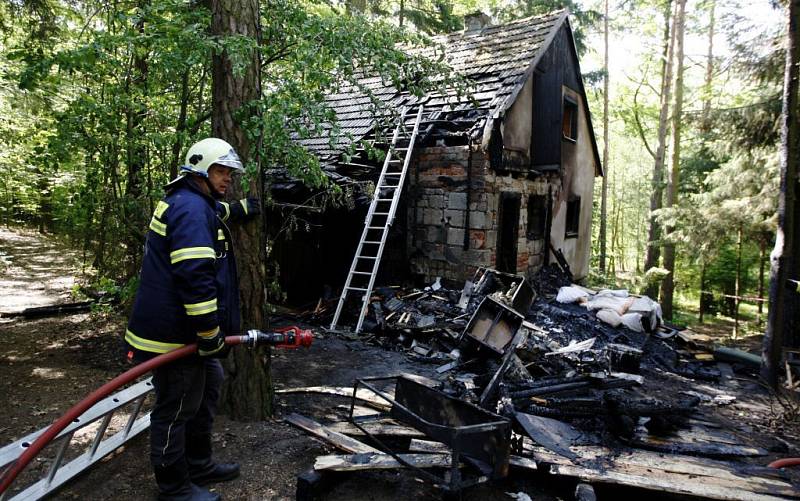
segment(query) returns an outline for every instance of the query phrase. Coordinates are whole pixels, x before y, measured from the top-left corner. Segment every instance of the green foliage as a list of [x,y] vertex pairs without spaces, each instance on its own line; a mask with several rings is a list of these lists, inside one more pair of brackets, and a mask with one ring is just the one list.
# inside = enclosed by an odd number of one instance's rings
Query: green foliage
[[[0,143],[5,153],[0,159],[0,217],[4,223],[38,224],[43,230],[67,234],[102,278],[126,284],[136,275],[149,216],[163,192],[162,186],[174,176],[187,146],[210,133],[212,56],[224,53],[232,61],[234,74],[244,71],[256,50],[261,61],[262,95],[237,114],[256,147],[246,162],[249,177],[280,168],[320,191],[319,203],[346,203],[348,194],[329,186],[316,158],[295,143],[296,138],[328,134],[332,144],[352,140],[343,136],[323,96],[346,86],[356,86],[363,74],[374,74],[417,95],[435,87],[464,85],[446,71],[439,60],[440,50],[421,33],[401,29],[393,24],[340,11],[321,1],[262,0],[262,40],[239,36],[217,38],[209,35],[210,11],[185,0],[130,0],[112,3],[48,0],[32,0],[22,3],[0,3],[0,19],[12,29],[0,41]],[[454,16],[449,2],[431,2],[439,14],[430,18],[432,30],[452,29]],[[428,45],[432,60],[410,54],[404,47]],[[375,97],[372,112],[377,115],[388,113],[381,101]],[[30,33],[26,26],[38,22],[43,28]]]
[[471,2],[457,2],[449,0],[347,0],[344,3],[347,11],[352,14],[369,16],[374,20],[385,20],[400,25],[407,26],[409,22],[415,30],[429,34],[449,33],[462,29],[463,25],[462,19],[463,13],[457,15],[456,10],[460,3],[462,7]]
[[504,2],[495,7],[493,14],[503,21],[543,14],[559,9],[569,9],[572,20],[575,24],[573,26],[575,43],[579,55],[585,54],[588,48],[586,44],[586,32],[595,28],[597,24],[602,18],[602,14],[596,10],[584,8],[584,3],[573,0],[518,0],[511,2]]
[[[778,185],[776,143],[780,111],[781,51],[779,45],[781,27],[777,24],[757,27],[749,26],[734,3],[716,1],[716,32],[711,86],[705,85],[705,55],[706,49],[696,43],[684,77],[685,114],[683,118],[678,206],[657,212],[659,223],[676,228],[669,240],[676,244],[678,258],[675,279],[679,297],[698,299],[701,270],[706,267],[706,287],[718,296],[734,294],[738,253],[737,234],[743,232],[740,295],[756,296],[761,248],[770,249],[774,235]],[[644,255],[659,115],[664,27],[664,14],[670,2],[645,0],[611,2],[612,72],[614,44],[622,40],[636,40],[645,50],[630,49],[626,56],[635,60],[622,75],[611,73],[609,215],[612,272],[621,273],[633,286],[642,279],[630,278],[631,267],[626,261],[636,260],[637,269]],[[689,5],[687,28],[691,40],[707,40],[710,2]],[[592,95],[593,117],[601,116],[602,96]],[[730,303],[717,301],[720,308],[730,311]],[[671,157],[673,145],[667,145],[667,160]]]

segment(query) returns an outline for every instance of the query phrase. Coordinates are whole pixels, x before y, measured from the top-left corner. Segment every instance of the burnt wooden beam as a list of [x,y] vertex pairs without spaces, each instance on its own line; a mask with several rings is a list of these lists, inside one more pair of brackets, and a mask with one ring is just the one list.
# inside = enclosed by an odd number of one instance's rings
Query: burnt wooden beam
[[294,413],[284,418],[285,421],[342,450],[349,453],[378,453],[381,452],[370,446],[341,433],[336,432],[304,416]]

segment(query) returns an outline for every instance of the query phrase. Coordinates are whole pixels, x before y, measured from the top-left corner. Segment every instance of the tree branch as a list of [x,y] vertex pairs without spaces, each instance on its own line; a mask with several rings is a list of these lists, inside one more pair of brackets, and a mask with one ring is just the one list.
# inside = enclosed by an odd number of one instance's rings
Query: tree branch
[[633,109],[633,114],[636,126],[637,132],[643,144],[650,155],[655,159],[656,155],[649,144],[646,138],[641,120],[639,116],[638,105],[638,95],[641,88],[641,84],[635,91],[633,100],[634,104]]

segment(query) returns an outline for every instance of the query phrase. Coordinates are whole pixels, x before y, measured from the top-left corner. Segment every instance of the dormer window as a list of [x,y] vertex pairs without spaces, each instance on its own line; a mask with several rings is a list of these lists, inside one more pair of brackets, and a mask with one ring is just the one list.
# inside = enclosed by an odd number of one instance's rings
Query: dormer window
[[562,138],[573,142],[577,142],[578,116],[578,106],[576,100],[569,96],[565,95],[563,99],[562,128]]

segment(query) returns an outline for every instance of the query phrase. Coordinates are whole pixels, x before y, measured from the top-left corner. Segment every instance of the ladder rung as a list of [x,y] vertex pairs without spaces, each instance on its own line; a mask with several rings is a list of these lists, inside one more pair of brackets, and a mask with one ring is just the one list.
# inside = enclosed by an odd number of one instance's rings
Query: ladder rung
[[380,216],[386,216],[390,214],[391,213],[385,212],[376,212],[372,214],[374,215],[373,216],[377,215]]
[[371,260],[377,259],[377,256],[366,256],[360,255],[356,257],[360,259],[373,259]]
[[348,290],[364,291],[365,292],[369,289],[364,288],[352,287],[347,287]]
[[393,202],[394,200],[395,199],[387,198],[382,198],[384,199],[378,198],[380,199],[375,199],[379,202]]
[[399,185],[379,185],[378,184],[377,189],[387,189],[385,188],[393,189],[398,188]]
[[381,230],[385,229],[385,226],[369,226],[368,229],[373,230]]
[[351,272],[354,274],[365,275],[371,275],[371,273],[369,272],[355,271]]
[[384,172],[384,176],[401,176],[402,174],[402,172],[392,173],[387,173],[389,172],[385,173]]
[[362,243],[367,244],[373,244],[378,245],[382,242],[378,241],[365,241]]

